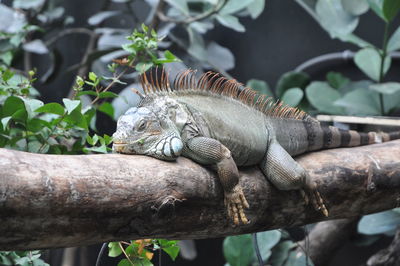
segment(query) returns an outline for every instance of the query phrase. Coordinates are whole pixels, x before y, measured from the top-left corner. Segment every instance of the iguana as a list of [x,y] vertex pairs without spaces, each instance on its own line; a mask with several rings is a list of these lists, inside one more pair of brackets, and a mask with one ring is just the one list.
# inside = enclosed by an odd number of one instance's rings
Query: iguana
[[174,160],[181,155],[216,170],[225,195],[224,200],[228,215],[236,225],[249,223],[244,211],[249,205],[239,183],[239,174],[237,166],[259,165],[263,173],[274,186],[281,190],[300,190],[306,201],[310,200],[315,208],[327,216],[328,211],[314,181],[310,179],[307,173],[292,157],[306,152],[328,148],[357,146],[400,138],[400,133],[364,133],[342,130],[331,126],[324,127],[316,120],[302,111],[273,101],[265,96],[259,95],[250,88],[245,88],[235,80],[229,80],[215,73],[207,72],[196,81],[195,71],[187,70],[176,77],[173,86],[170,84],[168,76],[163,70],[161,74],[142,75],[141,81],[145,96],[141,95],[142,99],[139,105],[130,109],[118,119],[116,131],[113,135],[113,150],[118,153],[147,155],[163,160]]

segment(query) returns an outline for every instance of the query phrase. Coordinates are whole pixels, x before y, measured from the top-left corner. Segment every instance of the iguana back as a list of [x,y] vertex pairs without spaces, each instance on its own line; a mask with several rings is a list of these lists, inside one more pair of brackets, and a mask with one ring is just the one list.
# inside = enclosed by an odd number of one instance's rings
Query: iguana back
[[158,75],[142,76],[142,84],[145,95],[137,108],[132,108],[119,118],[116,131],[113,136],[114,141],[113,150],[118,152],[132,154],[143,154],[166,160],[173,160],[180,155],[187,157],[203,165],[209,166],[216,170],[225,193],[225,204],[229,215],[236,224],[248,222],[243,210],[249,207],[239,182],[239,173],[236,165],[259,165],[266,178],[279,189],[284,190],[299,189],[308,203],[308,198],[316,209],[328,216],[328,211],[317,189],[315,181],[311,180],[307,173],[291,156],[314,150],[344,146],[355,146],[390,140],[400,137],[400,133],[359,133],[355,131],[345,131],[332,127],[321,127],[320,123],[298,109],[286,106],[279,102],[274,102],[266,96],[260,96],[250,89],[233,80],[228,80],[213,73],[202,74],[197,82],[194,71],[188,70],[177,76],[172,89],[165,71]]

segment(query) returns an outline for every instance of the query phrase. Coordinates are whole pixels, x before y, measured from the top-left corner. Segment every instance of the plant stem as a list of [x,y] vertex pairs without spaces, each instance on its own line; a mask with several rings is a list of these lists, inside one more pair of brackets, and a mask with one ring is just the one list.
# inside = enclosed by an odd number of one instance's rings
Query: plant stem
[[[381,83],[382,83],[384,76],[384,71],[386,58],[387,54],[387,49],[389,28],[389,24],[387,21],[385,24],[382,49],[381,58],[380,73],[378,82]],[[383,94],[379,92],[379,96],[381,109],[382,116],[384,113],[384,107]]]

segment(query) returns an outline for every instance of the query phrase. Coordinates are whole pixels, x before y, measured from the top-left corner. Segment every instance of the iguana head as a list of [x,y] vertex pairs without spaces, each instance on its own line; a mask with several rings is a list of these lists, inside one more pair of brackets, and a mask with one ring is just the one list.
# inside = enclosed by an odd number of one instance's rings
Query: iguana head
[[181,154],[183,146],[179,133],[172,121],[167,118],[160,119],[156,114],[152,112],[149,108],[144,107],[134,108],[129,109],[126,113],[119,118],[117,124],[117,129],[113,136],[113,151],[120,153],[146,155],[165,160],[174,160]]

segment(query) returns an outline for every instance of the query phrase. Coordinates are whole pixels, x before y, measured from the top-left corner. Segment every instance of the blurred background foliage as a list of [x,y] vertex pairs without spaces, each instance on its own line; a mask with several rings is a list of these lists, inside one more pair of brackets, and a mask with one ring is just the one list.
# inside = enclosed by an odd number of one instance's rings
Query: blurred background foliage
[[[84,2],[52,0],[12,0],[0,2],[0,146],[30,152],[60,154],[109,153],[116,119],[131,106],[138,105],[139,97],[133,92],[140,89],[138,75],[154,66],[164,66],[172,76],[187,68],[197,69],[199,74],[209,70],[216,71],[229,78],[234,77],[257,91],[303,109],[312,114],[359,115],[397,115],[400,107],[399,59],[400,52],[399,0],[296,0],[290,1],[262,0],[89,0]],[[257,262],[250,234],[207,242],[202,241],[182,241],[178,243],[161,239],[110,243],[108,255],[117,259],[102,258],[104,265],[151,265],[167,255],[173,259],[182,251],[174,265],[187,265],[190,259],[193,265],[222,265],[251,265]],[[352,265],[365,260],[384,244],[389,243],[400,222],[400,212],[395,210],[364,216],[346,248],[350,250],[362,247],[370,252],[340,265]],[[313,265],[303,252],[299,255],[296,242],[304,237],[304,232],[293,229],[257,233],[263,262],[273,265]],[[93,265],[100,247],[96,246],[67,252],[59,249],[44,253],[45,260],[54,266],[73,260],[73,265]],[[38,251],[0,252],[0,265],[46,265]],[[153,257],[153,253],[162,250],[166,253]],[[164,257],[163,264],[168,265],[172,261]]]

